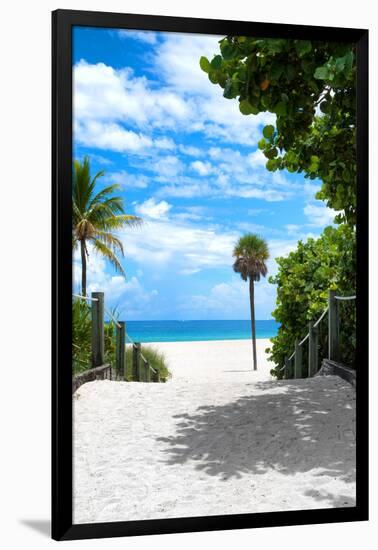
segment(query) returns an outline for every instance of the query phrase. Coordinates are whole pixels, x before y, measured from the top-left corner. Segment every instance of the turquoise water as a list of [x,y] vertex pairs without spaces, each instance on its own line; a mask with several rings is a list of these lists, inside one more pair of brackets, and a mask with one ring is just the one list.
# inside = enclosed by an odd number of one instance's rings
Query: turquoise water
[[[216,321],[130,321],[126,322],[126,330],[132,340],[139,342],[168,342],[191,341],[222,340],[245,339],[251,338],[251,323],[247,320],[222,320]],[[276,335],[279,325],[273,320],[256,320],[256,338],[269,338]]]

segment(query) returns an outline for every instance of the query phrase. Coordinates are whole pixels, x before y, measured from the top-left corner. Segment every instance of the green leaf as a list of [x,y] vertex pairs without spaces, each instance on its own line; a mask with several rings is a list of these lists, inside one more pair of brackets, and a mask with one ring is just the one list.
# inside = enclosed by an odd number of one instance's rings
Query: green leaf
[[281,101],[277,103],[274,108],[274,112],[278,115],[286,115],[287,112],[286,103],[282,101]]
[[208,74],[208,77],[210,81],[214,84],[218,84],[219,82],[218,76],[218,72],[212,69],[211,69]]
[[312,46],[310,41],[305,41],[299,40],[301,41],[297,41],[295,45],[296,50],[299,57],[302,57],[308,53],[312,50]]
[[220,55],[216,55],[212,60],[210,64],[212,69],[218,70],[221,68],[222,64],[222,56]]
[[270,74],[270,79],[273,80],[279,80],[284,70],[284,67],[282,63],[280,62],[274,62],[271,69]]
[[260,139],[258,143],[258,147],[260,150],[264,150],[267,144],[266,140],[263,138],[261,139]]
[[285,93],[281,93],[281,98],[283,102],[288,103],[289,101],[289,96]]
[[220,47],[222,54],[223,58],[226,60],[228,60],[232,58],[234,54],[234,48],[227,40],[226,42],[222,42]]
[[286,75],[286,77],[289,82],[294,79],[297,73],[297,69],[292,65],[287,65],[285,69]]
[[239,104],[239,109],[240,111],[243,115],[258,114],[259,110],[248,101],[249,100],[243,99]]
[[264,137],[268,139],[272,136],[275,130],[274,126],[272,125],[268,125],[264,127],[263,132]]
[[264,154],[266,158],[271,159],[275,158],[278,154],[278,149],[274,147],[274,148],[269,149],[264,151]]
[[277,159],[269,159],[266,164],[266,168],[270,171],[274,171],[276,170],[278,166]]
[[204,56],[201,56],[200,61],[199,60],[200,67],[204,72],[209,73],[210,69],[210,63],[208,59]]
[[314,73],[314,78],[321,80],[326,80],[328,77],[329,79],[329,72],[327,67],[323,66],[317,68]]

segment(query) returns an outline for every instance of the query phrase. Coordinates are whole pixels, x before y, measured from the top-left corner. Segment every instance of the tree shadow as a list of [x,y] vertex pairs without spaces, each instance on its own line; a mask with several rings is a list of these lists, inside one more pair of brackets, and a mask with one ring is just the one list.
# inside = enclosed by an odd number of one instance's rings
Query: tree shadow
[[304,495],[310,497],[328,507],[333,507],[337,508],[342,507],[351,507],[355,506],[355,500],[348,495],[333,495],[332,493],[322,490],[311,489],[305,491]]
[[[354,411],[350,403],[337,397],[341,387],[336,380],[319,381],[319,391],[315,392],[304,380],[254,383],[255,394],[243,396],[232,402],[221,405],[200,406],[194,414],[176,414],[177,428],[174,436],[157,438],[164,446],[161,451],[167,455],[162,461],[169,464],[183,464],[189,461],[195,462],[195,468],[211,476],[217,476],[224,480],[242,477],[245,473],[260,474],[273,470],[288,475],[314,470],[314,476],[331,475],[346,482],[354,482],[355,448],[353,439],[344,438],[344,432],[351,429],[354,419]],[[351,389],[351,400],[354,393]]]

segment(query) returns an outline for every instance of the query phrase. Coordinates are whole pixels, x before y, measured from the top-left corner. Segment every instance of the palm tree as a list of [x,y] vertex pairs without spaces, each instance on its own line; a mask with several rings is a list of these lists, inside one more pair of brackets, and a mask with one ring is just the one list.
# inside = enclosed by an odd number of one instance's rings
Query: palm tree
[[240,273],[242,279],[245,281],[249,280],[250,304],[253,354],[253,369],[257,371],[256,336],[254,299],[254,282],[260,280],[261,275],[265,277],[268,271],[266,263],[269,257],[269,253],[268,246],[265,240],[257,235],[249,233],[240,238],[234,248],[233,255],[236,259],[232,267],[236,273]]
[[124,270],[116,254],[124,255],[122,243],[112,231],[120,229],[125,225],[134,226],[141,223],[141,218],[125,214],[122,198],[113,194],[121,187],[115,184],[110,185],[96,192],[96,184],[98,179],[104,175],[103,171],[98,172],[92,179],[90,172],[90,165],[89,158],[85,157],[82,163],[76,160],[73,165],[72,205],[73,209],[73,248],[80,246],[82,270],[82,295],[86,295],[87,260],[88,256],[87,242],[90,241],[95,249],[108,259],[118,272],[124,274]]

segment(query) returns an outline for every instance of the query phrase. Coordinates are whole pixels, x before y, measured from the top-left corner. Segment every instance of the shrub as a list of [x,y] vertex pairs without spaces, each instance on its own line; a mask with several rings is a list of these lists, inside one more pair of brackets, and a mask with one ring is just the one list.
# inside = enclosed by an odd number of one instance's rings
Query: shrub
[[[91,307],[83,300],[77,299],[72,302],[72,371],[74,375],[78,374],[91,368],[91,333],[92,329],[91,312]],[[115,340],[116,336],[115,323],[112,321],[104,324],[104,363],[110,363],[113,367],[115,364]],[[116,318],[117,314],[115,309],[112,313]]]
[[[297,248],[286,257],[278,258],[278,273],[268,281],[277,285],[277,295],[276,308],[273,312],[273,316],[280,324],[277,336],[271,339],[272,347],[267,350],[270,354],[270,358],[277,366],[270,372],[281,379],[283,373],[278,370],[283,367],[285,358],[290,356],[294,349],[295,338],[302,339],[308,331],[308,321],[317,319],[327,306],[328,290],[333,288],[343,295],[355,295],[355,231],[351,228],[343,224],[336,228],[328,226],[318,239],[309,239],[304,243],[299,241]],[[355,302],[340,304],[340,340],[341,361],[350,367],[355,367],[356,333]],[[324,357],[327,349],[327,319],[321,322],[320,347],[319,353]],[[303,362],[307,360],[307,346],[304,346]]]
[[[155,348],[151,346],[146,345],[142,345],[141,351],[143,355],[153,369],[159,372],[161,382],[166,382],[171,376],[166,360],[164,353],[160,352]],[[133,380],[132,371],[132,363],[133,351],[132,346],[128,345],[126,348],[126,371],[128,380]]]

